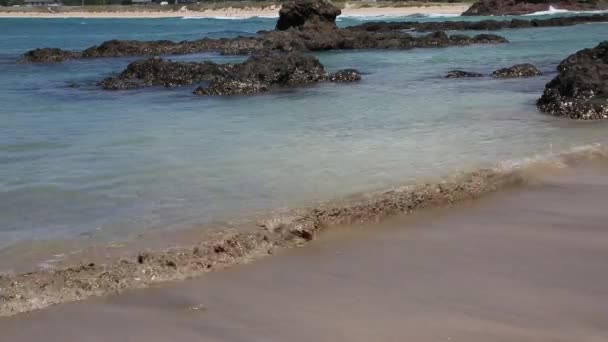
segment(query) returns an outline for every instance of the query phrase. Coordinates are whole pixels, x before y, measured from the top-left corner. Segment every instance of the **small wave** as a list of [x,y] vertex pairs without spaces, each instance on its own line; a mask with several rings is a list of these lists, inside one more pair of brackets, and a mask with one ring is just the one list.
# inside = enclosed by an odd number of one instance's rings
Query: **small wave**
[[374,222],[392,215],[408,213],[425,208],[450,205],[480,197],[489,193],[515,186],[523,186],[548,173],[552,170],[578,166],[587,161],[599,160],[608,161],[608,149],[600,143],[573,148],[562,152],[503,162],[493,167],[456,174],[438,181],[414,183],[381,191],[371,192],[336,201],[322,203],[310,208],[284,211],[280,214],[275,214],[258,223],[265,230],[240,230],[230,229],[210,233],[196,245],[157,252],[139,253],[107,265],[83,262],[81,266],[57,270],[53,269],[0,277],[0,286],[5,292],[0,298],[0,316],[12,315],[45,307],[63,302],[80,300],[90,297],[123,291],[129,289],[147,287],[160,282],[183,280],[212,271],[262,258],[282,249],[301,246],[314,238],[317,233],[334,226],[352,223]]

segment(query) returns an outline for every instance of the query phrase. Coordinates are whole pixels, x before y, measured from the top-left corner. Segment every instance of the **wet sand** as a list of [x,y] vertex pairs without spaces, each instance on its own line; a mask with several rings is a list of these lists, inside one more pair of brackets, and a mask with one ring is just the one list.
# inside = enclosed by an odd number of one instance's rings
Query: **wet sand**
[[608,340],[608,191],[607,165],[589,165],[558,172],[524,188],[507,190],[451,208],[424,211],[405,217],[396,217],[375,225],[335,229],[304,248],[284,251],[278,256],[209,275],[203,278],[154,288],[127,292],[121,295],[55,306],[48,309],[0,319],[1,340],[12,341],[234,341],[529,341],[604,341]]

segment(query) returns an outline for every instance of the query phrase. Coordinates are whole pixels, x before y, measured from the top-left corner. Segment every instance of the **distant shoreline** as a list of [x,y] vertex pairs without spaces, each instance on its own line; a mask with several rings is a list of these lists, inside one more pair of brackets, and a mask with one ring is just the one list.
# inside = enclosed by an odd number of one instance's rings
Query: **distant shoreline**
[[[0,8],[0,18],[167,18],[182,17],[205,18],[234,19],[242,19],[254,17],[278,17],[279,6],[273,6],[266,7],[251,7],[237,8],[233,7],[198,10],[189,10],[186,6],[167,10],[162,10],[156,7],[115,6],[87,11],[77,7],[71,8],[66,7],[56,8]],[[351,6],[347,4],[342,10],[342,16],[403,16],[417,14],[459,15],[467,9],[469,4],[448,4],[421,6],[393,7],[388,6],[362,7]]]

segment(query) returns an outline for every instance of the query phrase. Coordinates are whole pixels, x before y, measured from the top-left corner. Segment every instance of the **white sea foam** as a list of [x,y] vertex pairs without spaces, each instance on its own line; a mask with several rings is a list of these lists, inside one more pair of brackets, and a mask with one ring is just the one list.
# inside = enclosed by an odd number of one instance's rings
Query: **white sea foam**
[[572,11],[564,9],[559,9],[552,6],[550,6],[548,10],[544,11],[540,11],[524,15],[526,16],[530,16],[551,15],[568,13],[575,14],[593,14],[604,13],[608,12],[608,10],[603,10],[581,11]]

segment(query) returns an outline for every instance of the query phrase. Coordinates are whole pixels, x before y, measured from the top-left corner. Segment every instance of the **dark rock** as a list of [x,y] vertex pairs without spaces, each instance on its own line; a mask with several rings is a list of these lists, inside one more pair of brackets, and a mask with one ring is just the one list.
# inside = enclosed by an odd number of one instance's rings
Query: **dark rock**
[[107,78],[98,84],[103,88],[111,90],[137,88],[155,86],[175,87],[207,81],[208,85],[200,86],[193,92],[198,95],[238,95],[265,92],[277,87],[290,87],[322,82],[350,82],[360,80],[360,74],[354,69],[342,70],[334,74],[330,75],[325,71],[323,66],[315,57],[296,52],[287,53],[267,52],[251,57],[241,64],[218,64],[210,62],[175,62],[159,58],[151,58],[131,63],[124,71],[117,76]]
[[508,68],[504,68],[497,70],[492,73],[492,77],[499,78],[512,78],[529,77],[538,76],[542,74],[534,65],[527,63],[522,64],[518,64]]
[[326,0],[295,0],[294,2],[284,3],[279,13],[279,18],[276,25],[276,30],[286,30],[290,28],[312,29],[319,30],[336,28],[335,19],[342,13],[339,9]]
[[463,71],[461,70],[452,70],[447,73],[445,77],[448,78],[468,78],[483,77],[484,75],[480,73]]
[[339,83],[352,82],[361,80],[361,76],[358,70],[354,69],[342,69],[344,70],[340,70],[333,74],[329,75],[329,81]]
[[39,48],[26,52],[23,56],[21,60],[22,62],[37,63],[47,63],[60,62],[65,60],[78,58],[81,57],[81,53],[68,51],[55,48]]
[[328,81],[329,77],[322,65],[315,57],[297,53],[273,53],[252,57],[244,63],[235,66],[233,72],[224,77],[214,79],[209,86],[200,86],[193,92],[198,95],[238,95],[265,92],[277,87],[290,87]]
[[604,41],[594,48],[581,50],[562,61],[558,67],[558,76],[548,83],[542,96],[537,102],[538,109],[553,115],[585,120],[594,119],[608,119],[608,41]]
[[608,8],[608,3],[604,0],[480,0],[475,3],[466,11],[462,15],[467,16],[486,15],[517,15],[528,14],[541,11],[546,11],[552,6],[555,8],[578,11],[589,10],[600,10]]

